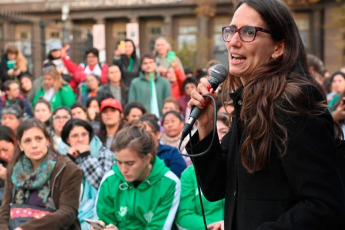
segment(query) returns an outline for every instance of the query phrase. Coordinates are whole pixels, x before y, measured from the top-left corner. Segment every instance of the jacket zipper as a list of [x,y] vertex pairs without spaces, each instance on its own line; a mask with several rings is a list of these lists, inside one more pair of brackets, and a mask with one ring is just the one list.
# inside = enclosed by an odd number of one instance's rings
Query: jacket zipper
[[52,191],[51,196],[53,200],[53,198],[55,184],[57,178],[66,166],[66,164],[65,162],[62,168],[61,168],[54,178],[53,184],[52,187]]

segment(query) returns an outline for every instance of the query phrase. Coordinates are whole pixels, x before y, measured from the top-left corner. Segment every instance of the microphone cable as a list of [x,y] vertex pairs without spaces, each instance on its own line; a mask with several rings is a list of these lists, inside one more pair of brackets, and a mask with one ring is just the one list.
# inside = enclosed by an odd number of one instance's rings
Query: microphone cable
[[[193,147],[191,139],[192,139],[192,135],[190,131],[189,134],[189,144],[191,152],[191,154],[183,154],[180,150],[182,143],[184,139],[181,138],[178,148],[180,155],[188,157],[194,158],[202,156],[206,154],[210,151],[212,145],[213,145],[217,130],[216,124],[217,118],[217,105],[215,100],[212,96],[208,95],[202,95],[200,96],[211,98],[212,101],[214,105],[214,116],[213,131],[211,143],[207,149],[204,152],[196,154],[193,154]],[[202,195],[201,191],[200,184],[197,174],[196,170],[194,170],[196,178],[197,183],[198,193],[201,209],[205,230],[207,230],[207,225],[206,220],[204,207],[201,194]]]

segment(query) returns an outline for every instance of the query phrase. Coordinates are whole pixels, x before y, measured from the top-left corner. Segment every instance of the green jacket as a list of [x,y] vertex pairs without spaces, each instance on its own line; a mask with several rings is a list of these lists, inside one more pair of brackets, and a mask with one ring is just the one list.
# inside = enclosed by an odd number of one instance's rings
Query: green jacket
[[[75,95],[75,94],[69,85],[64,85],[61,89],[54,94],[51,99],[50,102],[52,106],[52,111],[54,111],[56,107],[63,106],[70,107],[71,105],[75,103],[76,100]],[[40,97],[44,97],[45,92],[43,88],[44,87],[41,87],[36,94],[34,98],[32,103],[33,107],[34,107]]]
[[117,226],[119,230],[125,229],[130,230],[139,229],[143,230],[160,229],[170,230],[174,221],[175,215],[178,207],[180,195],[180,181],[165,165],[163,161],[156,157],[152,170],[148,177],[135,188],[132,183],[126,181],[120,172],[116,163],[112,170],[105,174],[99,189],[97,204],[97,212],[99,219],[103,221],[106,225],[110,224]]
[[[176,218],[176,223],[178,227],[182,230],[186,229],[190,230],[194,230],[204,229],[204,226],[198,190],[194,166],[190,165],[182,174],[181,179],[181,188],[182,186],[180,202]],[[207,225],[216,222],[223,220],[224,212],[224,199],[214,202],[208,201],[202,194],[202,200],[204,208],[206,220]]]
[[[151,102],[150,87],[149,80],[145,78],[145,76],[142,71],[141,73],[140,71],[139,77],[132,80],[129,91],[129,94],[128,101],[137,101],[143,104],[147,111],[151,111],[151,107],[150,100]],[[171,96],[171,88],[170,83],[167,79],[163,78],[157,73],[156,74],[155,85],[156,89],[157,99],[159,111],[160,113],[161,111],[164,99]]]

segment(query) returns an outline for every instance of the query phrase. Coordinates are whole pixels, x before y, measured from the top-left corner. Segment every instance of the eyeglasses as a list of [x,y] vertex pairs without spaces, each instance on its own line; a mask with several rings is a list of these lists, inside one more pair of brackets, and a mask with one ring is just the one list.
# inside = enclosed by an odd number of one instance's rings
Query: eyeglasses
[[70,119],[70,116],[68,115],[61,116],[55,115],[53,117],[54,120],[60,120],[61,119],[66,120]]
[[271,32],[265,29],[259,27],[249,26],[244,26],[238,29],[233,25],[229,25],[231,26],[226,26],[222,28],[222,37],[225,42],[230,42],[235,35],[237,31],[239,34],[240,39],[245,42],[251,42],[255,40],[256,34],[259,31],[266,33],[271,34]]

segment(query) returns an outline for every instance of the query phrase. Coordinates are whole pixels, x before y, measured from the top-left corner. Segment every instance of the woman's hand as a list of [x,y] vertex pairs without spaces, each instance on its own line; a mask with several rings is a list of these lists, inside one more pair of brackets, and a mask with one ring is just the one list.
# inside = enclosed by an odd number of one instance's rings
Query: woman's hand
[[79,155],[85,152],[91,151],[90,150],[90,146],[88,145],[79,145],[78,143],[78,145],[74,147],[79,153]]
[[21,70],[19,69],[17,69],[15,70],[13,75],[16,76],[20,75],[21,74]]
[[110,225],[107,225],[105,229],[110,230],[118,230],[118,228],[112,224],[108,224]]
[[7,72],[7,73],[9,76],[13,76],[14,74],[14,69],[9,69]]
[[203,110],[197,121],[198,121],[198,126],[199,136],[200,140],[207,136],[212,130],[213,128],[214,110],[214,106],[210,98],[205,98],[200,95],[211,95],[217,102],[217,95],[213,89],[212,90],[211,86],[206,78],[201,78],[198,86],[197,89],[192,91],[190,102],[189,100],[188,105],[191,109],[194,105],[195,106]]
[[165,67],[161,66],[159,66],[156,71],[162,76],[166,76],[167,70]]
[[1,163],[0,166],[0,179],[5,180],[6,179],[6,175],[7,171],[6,167],[4,167]]
[[115,58],[119,58],[121,55],[122,53],[123,55],[123,50],[121,49],[117,49],[115,52]]
[[72,147],[68,149],[67,153],[73,157],[75,159],[79,157],[80,153],[77,148],[73,147]]
[[211,224],[207,226],[208,229],[219,230],[224,230],[224,221],[222,220],[223,221],[219,221]]
[[335,110],[332,114],[333,119],[336,121],[343,120],[345,119],[345,106],[344,102],[340,102],[338,106],[337,106]]

